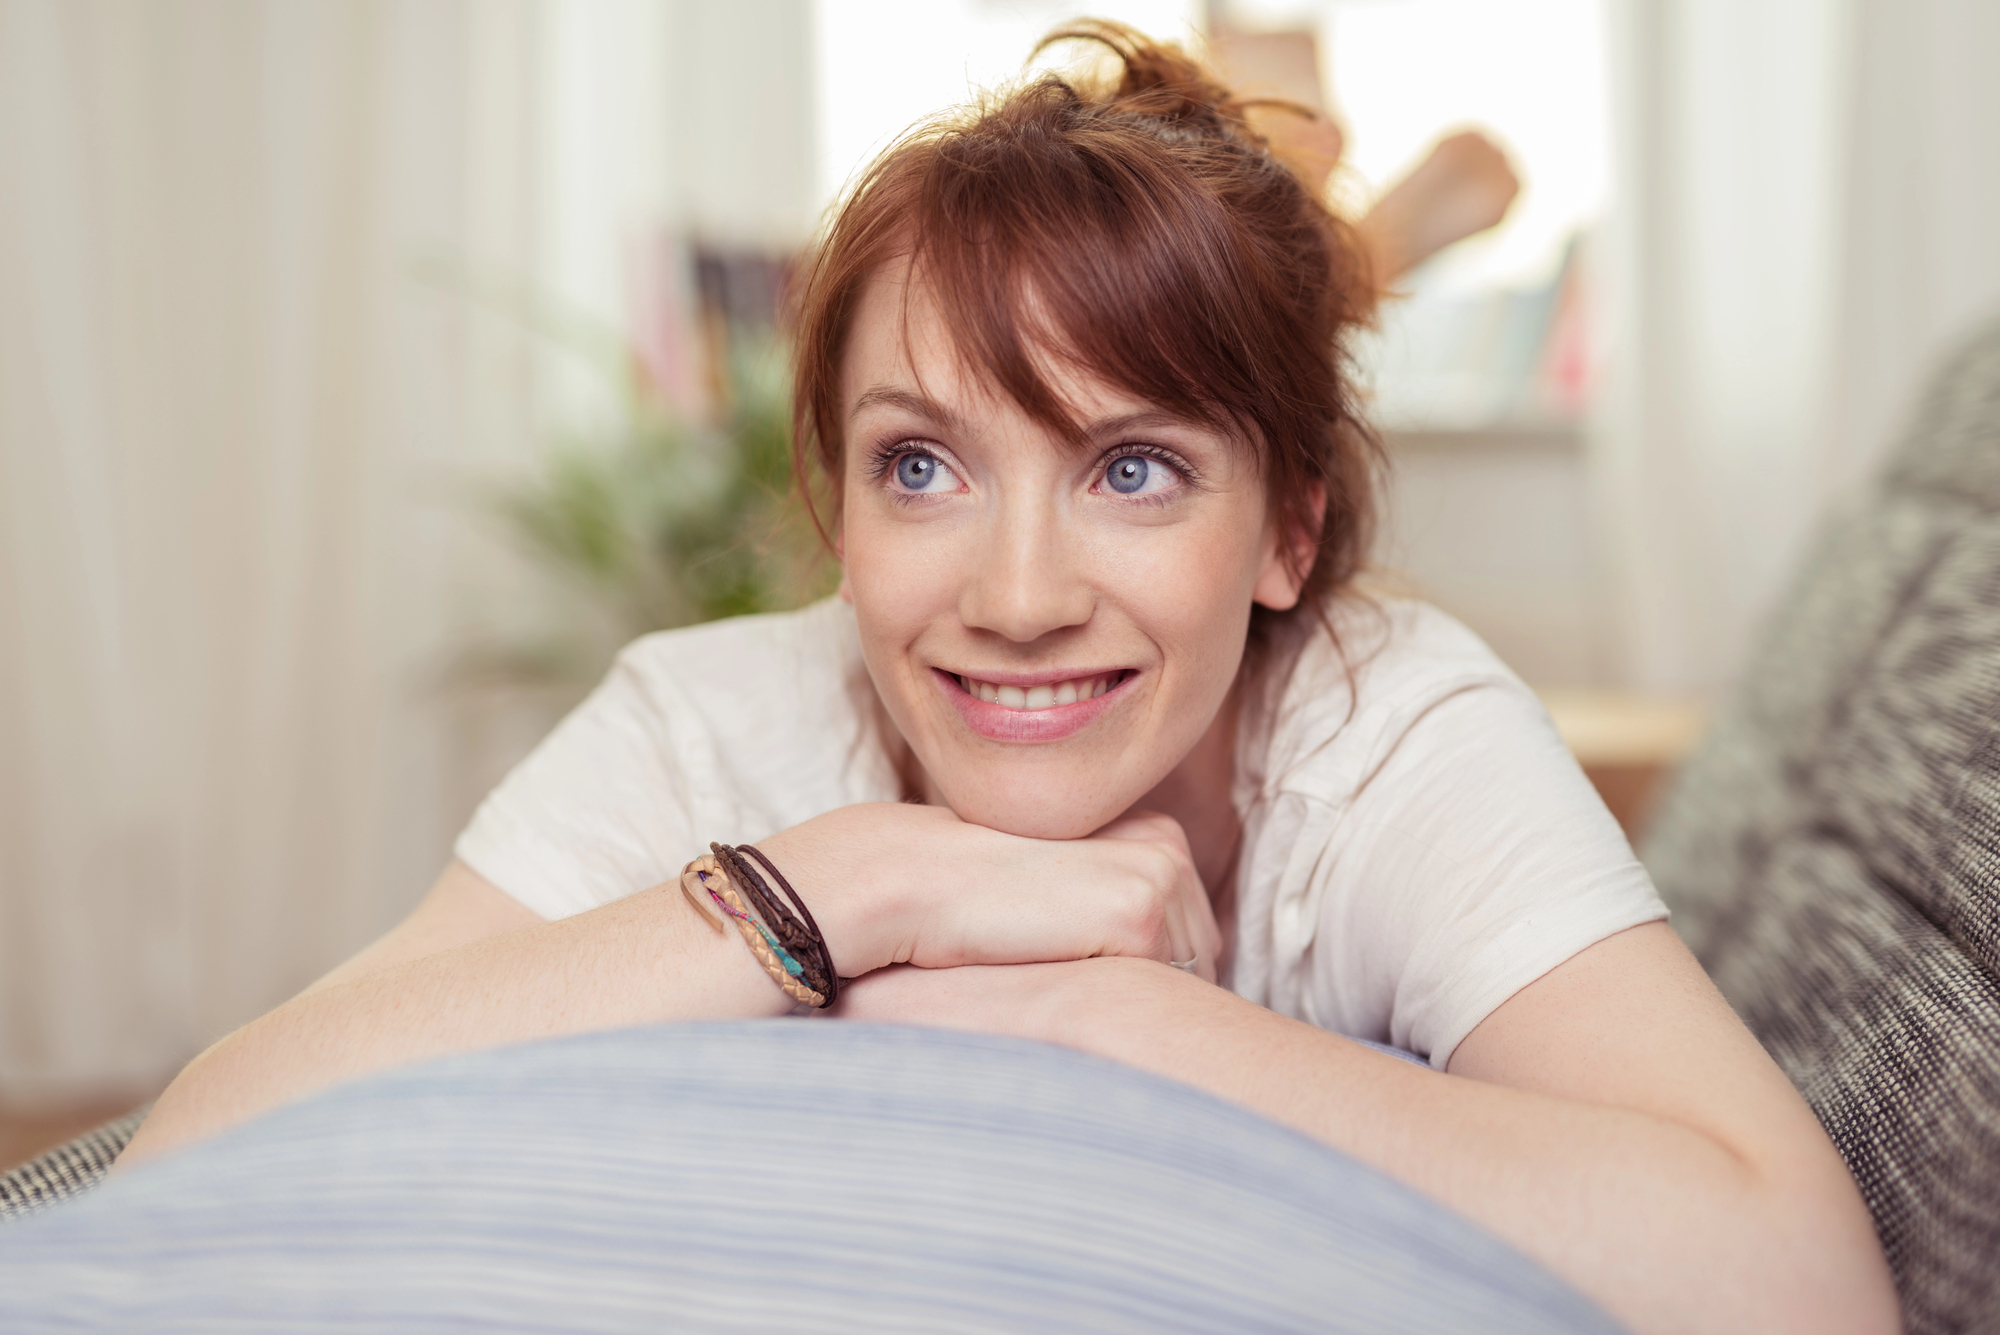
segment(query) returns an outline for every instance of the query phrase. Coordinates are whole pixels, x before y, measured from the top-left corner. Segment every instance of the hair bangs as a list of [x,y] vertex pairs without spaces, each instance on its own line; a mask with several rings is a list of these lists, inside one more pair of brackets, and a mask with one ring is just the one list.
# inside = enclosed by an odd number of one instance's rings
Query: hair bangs
[[912,282],[937,307],[960,363],[1076,448],[1086,444],[1084,425],[1055,379],[1071,371],[1110,385],[1171,414],[1238,436],[1258,430],[1254,378],[1229,330],[1245,313],[1229,309],[1246,286],[1221,209],[1176,207],[1114,157],[1074,151],[1047,155],[1040,171],[1019,174],[996,171],[968,148],[1009,148],[959,143],[942,152],[907,224],[906,250]]

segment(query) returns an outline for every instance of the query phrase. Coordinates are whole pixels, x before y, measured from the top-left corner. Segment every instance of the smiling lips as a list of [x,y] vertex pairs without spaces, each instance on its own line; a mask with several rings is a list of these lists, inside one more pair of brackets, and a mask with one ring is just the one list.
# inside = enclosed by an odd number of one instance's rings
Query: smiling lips
[[1115,704],[1138,674],[1126,668],[1065,679],[995,683],[968,674],[960,675],[933,669],[933,674],[969,728],[990,740],[1009,742],[1042,742],[1060,740],[1081,730]]
[[962,689],[983,701],[997,704],[1007,709],[1036,711],[1102,696],[1123,673],[1113,672],[1024,687],[1010,684],[998,685],[961,675],[957,679]]

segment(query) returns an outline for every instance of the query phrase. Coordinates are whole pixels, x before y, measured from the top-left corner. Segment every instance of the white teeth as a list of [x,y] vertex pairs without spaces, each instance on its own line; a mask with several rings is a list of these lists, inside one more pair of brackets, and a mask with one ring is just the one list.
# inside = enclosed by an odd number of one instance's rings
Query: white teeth
[[998,685],[963,676],[958,677],[959,684],[970,694],[981,700],[1015,710],[1040,710],[1093,699],[1104,694],[1117,681],[1117,673],[1024,688],[1010,685]]

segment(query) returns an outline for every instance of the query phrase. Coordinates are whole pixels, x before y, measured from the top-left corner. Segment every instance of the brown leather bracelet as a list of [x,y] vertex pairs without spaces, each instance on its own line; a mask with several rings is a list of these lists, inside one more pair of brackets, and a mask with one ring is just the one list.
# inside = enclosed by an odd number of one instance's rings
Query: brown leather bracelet
[[711,842],[713,856],[773,934],[806,971],[806,981],[827,999],[821,1005],[831,1005],[837,995],[838,980],[829,954],[815,924],[808,928],[809,912],[804,913],[805,923],[772,889],[742,852],[748,850],[781,881],[789,898],[803,910],[803,901],[761,853],[750,846],[729,846]]
[[[716,857],[706,856],[692,861],[682,870],[682,888],[689,901],[708,915],[688,883],[690,879],[701,880],[701,890],[724,908],[756,960],[781,990],[796,1002],[822,1009],[828,1002],[824,994],[790,972],[784,961],[765,938],[757,920],[752,917],[741,893]],[[793,957],[794,964],[803,969],[804,965]],[[721,931],[720,924],[710,920]]]
[[737,846],[736,851],[753,858],[767,870],[790,901],[803,921],[826,977],[826,991],[829,1006],[837,996],[841,980],[823,935],[806,904],[779,869],[754,845]]

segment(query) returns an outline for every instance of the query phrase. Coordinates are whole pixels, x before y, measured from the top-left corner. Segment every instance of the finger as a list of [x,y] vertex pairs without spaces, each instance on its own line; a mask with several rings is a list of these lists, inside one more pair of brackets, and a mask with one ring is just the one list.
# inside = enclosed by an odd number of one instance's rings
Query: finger
[[1175,956],[1179,960],[1191,959],[1195,962],[1191,972],[1211,983],[1216,982],[1216,963],[1220,939],[1206,891],[1198,878],[1191,875],[1192,891],[1184,893],[1182,912],[1186,922],[1187,954]]
[[1189,910],[1177,886],[1174,893],[1167,899],[1164,908],[1168,939],[1168,951],[1167,962],[1177,967],[1194,960],[1199,968],[1199,945],[1191,924]]
[[1169,853],[1154,842],[1134,840],[1128,849],[1103,850],[1111,855],[1103,885],[1107,898],[1079,894],[1070,902],[1085,914],[1093,943],[1085,954],[1103,956],[1119,955],[1165,962],[1184,961],[1192,939],[1177,883],[1177,870]]
[[1192,936],[1199,951],[1200,963],[1196,970],[1205,980],[1215,984],[1219,979],[1219,962],[1223,938],[1221,927],[1215,915],[1213,902],[1205,885],[1191,872],[1191,893],[1195,902]]
[[1215,982],[1221,937],[1207,889],[1194,865],[1191,852],[1175,827],[1176,838],[1170,843],[1177,865],[1173,889],[1177,922],[1174,962],[1193,961],[1192,972],[1211,982]]
[[1195,960],[1193,972],[1211,982],[1215,981],[1221,937],[1208,891],[1193,864],[1191,855],[1182,845],[1179,871],[1174,888],[1183,925],[1186,954],[1176,954],[1176,960]]
[[1151,897],[1149,907],[1158,929],[1165,936],[1163,961],[1177,966],[1196,960],[1197,940],[1194,929],[1194,916],[1186,896],[1187,862],[1184,849],[1175,842],[1154,837],[1144,840],[1156,850],[1144,863]]
[[[1154,813],[1134,809],[1099,831],[1096,837],[1149,844],[1168,855],[1167,884],[1155,886],[1156,893],[1165,894],[1159,908],[1168,938],[1167,963],[1192,965],[1192,971],[1212,981],[1219,940],[1206,890],[1194,868],[1185,835],[1178,823]],[[1149,874],[1158,877],[1162,869],[1154,863]]]

